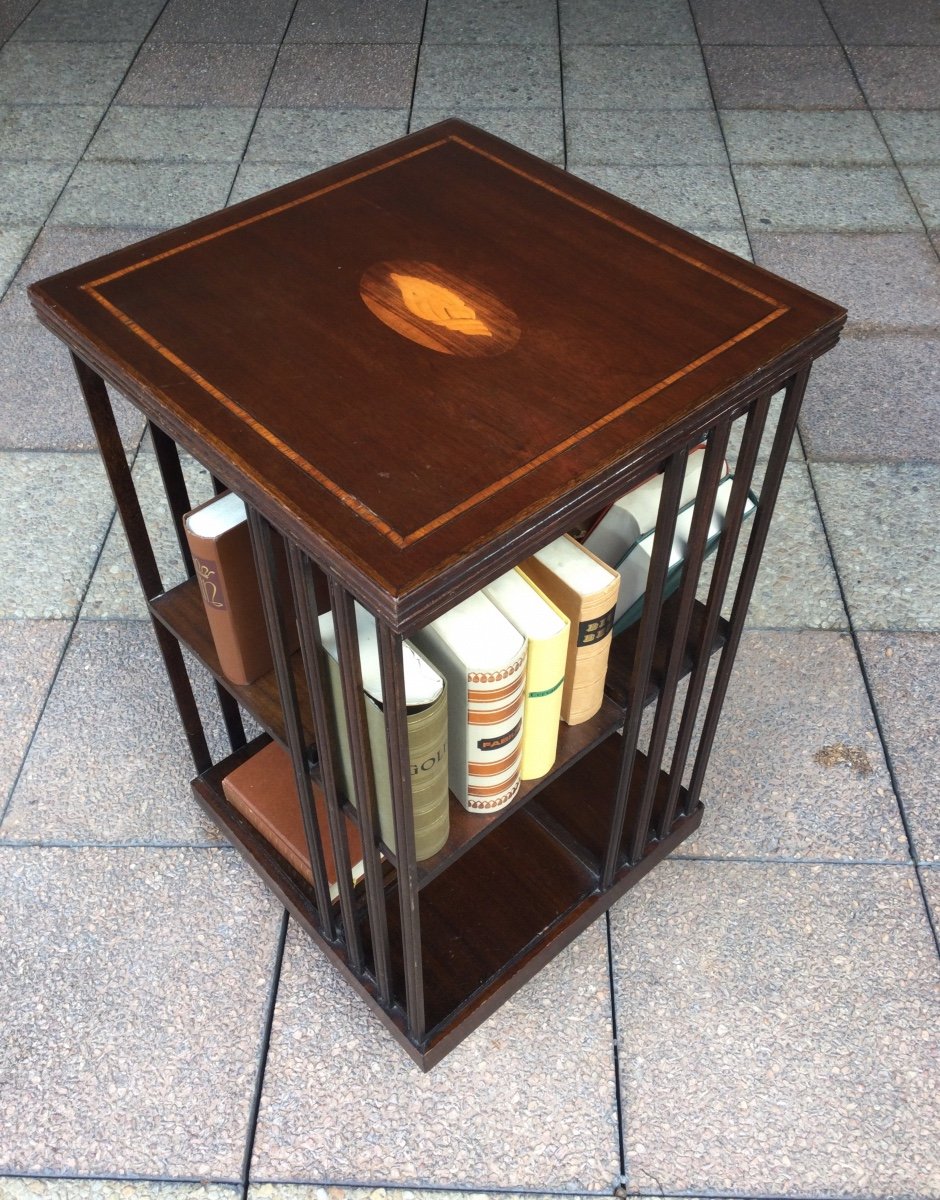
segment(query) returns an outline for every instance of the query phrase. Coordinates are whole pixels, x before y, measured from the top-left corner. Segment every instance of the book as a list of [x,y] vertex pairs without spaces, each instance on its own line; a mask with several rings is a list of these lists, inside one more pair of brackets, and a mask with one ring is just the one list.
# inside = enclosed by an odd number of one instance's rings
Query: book
[[596,714],[602,705],[620,577],[618,573],[568,535],[563,535],[521,564],[522,572],[569,618],[570,626],[561,711],[562,720],[571,725],[582,723]]
[[[419,862],[432,856],[444,846],[449,832],[447,685],[444,678],[407,640],[402,645],[416,857]],[[375,619],[357,603],[355,607],[367,731],[371,754],[380,837],[394,854],[396,846],[377,634]],[[319,616],[321,640],[327,656],[330,688],[337,720],[340,782],[350,803],[356,803],[349,734],[344,707],[335,628],[331,611]]]
[[525,692],[526,639],[481,591],[461,602],[413,636],[414,642],[448,681],[449,761],[450,788],[469,812],[491,813],[507,805],[519,791]]
[[[586,541],[584,545],[620,574],[621,584],[615,612],[614,632],[619,633],[640,618],[648,579],[656,523],[663,482],[663,475],[659,473],[616,500]],[[668,597],[678,584],[687,550],[704,456],[704,445],[690,452],[680,497],[680,502],[663,595]],[[722,476],[717,489],[713,515],[706,541],[706,553],[713,549],[723,527],[733,481],[725,461]],[[754,498],[750,494],[743,514],[746,518],[755,508]]]
[[[210,629],[222,672],[234,684],[248,685],[272,669],[271,649],[265,625],[262,601],[251,546],[245,503],[234,493],[226,491],[185,514],[183,521]],[[282,605],[288,649],[295,649],[298,643],[290,590],[285,584]],[[280,540],[275,539],[280,578],[286,582],[286,560]]]
[[527,655],[520,777],[523,781],[542,777],[552,768],[556,757],[570,623],[563,612],[530,580],[517,568],[495,580],[482,591],[527,640]]
[[[313,883],[313,873],[290,754],[276,742],[270,742],[224,778],[222,784],[226,798],[308,882]],[[331,899],[338,898],[337,872],[324,795],[317,786],[312,788]],[[363,875],[362,847],[358,829],[348,816],[345,820],[351,870],[351,880],[354,885]]]

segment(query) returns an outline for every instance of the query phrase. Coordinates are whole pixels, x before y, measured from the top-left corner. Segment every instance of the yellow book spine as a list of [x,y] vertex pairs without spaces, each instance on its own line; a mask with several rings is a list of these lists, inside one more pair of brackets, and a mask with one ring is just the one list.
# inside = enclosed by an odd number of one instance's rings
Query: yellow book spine
[[538,779],[551,770],[556,758],[569,637],[570,622],[567,616],[521,571],[528,583],[555,612],[563,623],[562,627],[553,637],[528,640],[528,651],[520,775],[522,780]]

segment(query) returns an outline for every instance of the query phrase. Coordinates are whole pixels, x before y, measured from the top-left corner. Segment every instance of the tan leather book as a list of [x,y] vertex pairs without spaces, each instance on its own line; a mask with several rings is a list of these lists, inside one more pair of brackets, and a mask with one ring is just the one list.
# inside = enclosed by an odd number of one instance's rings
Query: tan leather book
[[571,620],[561,710],[561,719],[570,725],[582,723],[596,714],[602,705],[620,577],[618,573],[568,535],[564,535],[521,564],[520,569]]
[[[305,879],[312,883],[313,877],[301,811],[290,756],[278,743],[271,742],[223,779],[223,790],[227,799]],[[336,900],[338,894],[337,873],[324,796],[315,785],[313,791],[331,897]],[[345,819],[353,884],[363,876],[362,847],[357,825],[347,817]]]
[[[271,651],[265,625],[261,597],[252,552],[244,502],[232,492],[225,492],[190,511],[184,518],[184,526],[195,567],[209,624],[222,672],[234,683],[248,685],[272,669]],[[288,589],[283,598],[286,631],[291,650],[297,645],[293,608]],[[286,561],[277,542],[280,557],[279,576],[286,581]]]

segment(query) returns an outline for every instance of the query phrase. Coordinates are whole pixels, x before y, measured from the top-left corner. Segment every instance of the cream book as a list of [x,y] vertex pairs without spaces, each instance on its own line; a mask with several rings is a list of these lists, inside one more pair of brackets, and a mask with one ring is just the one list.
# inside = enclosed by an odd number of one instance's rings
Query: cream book
[[448,698],[450,788],[468,811],[486,813],[505,807],[519,791],[525,692],[526,639],[481,591],[451,609],[414,636],[414,642],[447,680]]
[[[416,856],[419,861],[429,858],[444,847],[449,831],[447,689],[443,676],[407,641],[402,643]],[[372,761],[380,837],[394,854],[396,843],[389,773],[377,631],[374,618],[356,603],[355,608],[367,727]],[[347,722],[344,709],[335,630],[331,612],[319,616],[321,640],[327,656],[331,692],[337,717],[341,779],[347,798],[355,805],[355,790]]]
[[527,640],[527,659],[520,776],[522,780],[536,779],[546,774],[552,767],[556,758],[570,622],[563,612],[545,596],[517,567],[483,589],[484,593]]
[[521,564],[522,571],[569,618],[570,624],[561,717],[569,725],[580,724],[595,715],[602,706],[616,602],[620,584],[619,574],[568,535],[564,535]]

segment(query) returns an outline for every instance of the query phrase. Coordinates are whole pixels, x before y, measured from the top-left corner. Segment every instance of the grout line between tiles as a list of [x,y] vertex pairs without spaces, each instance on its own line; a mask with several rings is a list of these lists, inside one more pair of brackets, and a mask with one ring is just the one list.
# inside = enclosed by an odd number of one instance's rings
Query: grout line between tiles
[[247,1200],[249,1189],[251,1185],[251,1165],[259,1118],[261,1101],[284,957],[290,915],[284,910],[282,915],[277,947],[273,965],[270,989],[266,1007],[254,1089],[249,1115],[242,1167],[242,1200]]
[[827,866],[852,868],[857,867],[890,867],[909,868],[912,864],[912,859],[841,859],[821,857],[771,856],[742,856],[711,854],[684,854],[674,851],[669,857],[671,861],[677,861],[753,865],[812,866]]
[[429,0],[425,0],[420,30],[418,34],[418,38],[410,101],[408,107],[408,116],[406,128],[408,133],[414,132],[412,125],[415,107],[415,102],[421,57],[424,41],[429,4]]
[[569,162],[569,157],[567,137],[567,118],[565,94],[564,49],[562,37],[561,0],[555,0],[556,29],[558,44],[559,77],[560,91],[560,108],[562,128],[562,166],[564,170],[568,170]]
[[11,41],[11,40],[33,12],[40,2],[40,0],[34,0],[33,4],[5,38],[0,39],[0,50]]
[[712,104],[712,110],[719,129],[725,154],[727,168],[731,179],[745,235],[747,239],[750,256],[752,261],[756,262],[749,224],[746,217],[741,199],[737,180],[731,160],[731,156],[707,61],[702,44],[692,0],[687,0],[688,9],[698,40],[697,46],[700,54],[708,86]]
[[628,1184],[626,1149],[626,1135],[620,1066],[620,1045],[617,1012],[617,994],[614,967],[610,910],[604,912],[606,940],[608,977],[610,1000],[612,1037],[612,1052],[618,1135],[619,1169],[619,1186],[624,1187]]
[[212,1178],[182,1175],[178,1176],[151,1174],[103,1174],[94,1173],[84,1174],[72,1172],[50,1172],[19,1170],[10,1170],[0,1167],[0,1179],[41,1181],[120,1182],[192,1185],[204,1187],[208,1184],[238,1188],[241,1183],[240,1179],[222,1177]]

